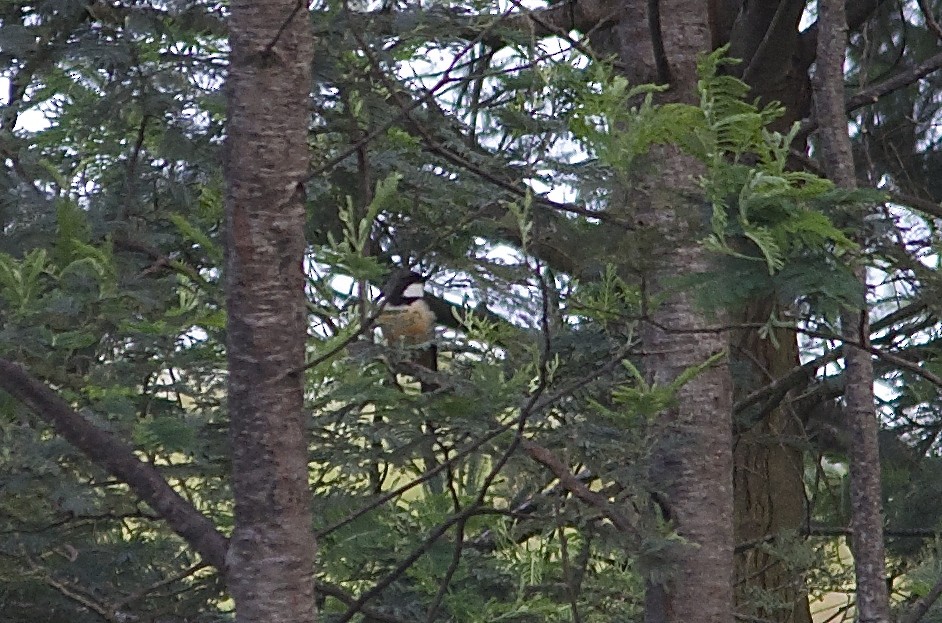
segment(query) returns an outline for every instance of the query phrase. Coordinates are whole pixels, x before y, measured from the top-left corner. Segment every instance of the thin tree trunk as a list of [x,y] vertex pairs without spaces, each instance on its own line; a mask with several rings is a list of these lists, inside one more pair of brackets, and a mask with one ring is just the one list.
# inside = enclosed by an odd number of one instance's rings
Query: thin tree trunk
[[[850,492],[853,534],[852,547],[855,563],[857,607],[857,618],[862,623],[889,623],[888,591],[885,578],[885,558],[878,441],[878,424],[874,404],[872,359],[866,348],[869,338],[869,324],[866,309],[847,309],[841,316],[842,331],[845,338],[846,415],[851,436]],[[857,186],[844,106],[845,97],[843,68],[847,36],[847,27],[844,0],[821,0],[818,5],[820,31],[815,79],[815,102],[823,164],[830,178],[840,187],[851,190]],[[866,270],[861,266],[855,272],[861,284],[861,295],[866,294]]]
[[302,186],[308,167],[309,96],[311,80],[312,36],[306,4],[297,0],[238,0],[231,3],[230,33],[231,59],[228,85],[229,111],[227,154],[226,237],[226,273],[228,324],[229,400],[235,501],[235,525],[227,561],[229,585],[236,604],[237,620],[244,623],[305,623],[315,621],[313,564],[315,552],[307,463],[308,447],[303,408],[303,370],[306,329],[303,268],[305,211]]
[[[851,548],[854,555],[858,620],[862,623],[886,623],[890,622],[888,587],[886,581],[884,537],[883,532],[884,525],[881,494],[881,468],[878,445],[878,422],[874,406],[873,381],[873,367],[870,352],[857,347],[848,346],[845,357],[845,408],[851,434],[850,494],[853,535]],[[869,335],[868,314],[863,310],[848,310],[841,314],[842,331],[848,340],[867,342]],[[866,271],[862,268],[855,271],[862,284],[866,289]]]

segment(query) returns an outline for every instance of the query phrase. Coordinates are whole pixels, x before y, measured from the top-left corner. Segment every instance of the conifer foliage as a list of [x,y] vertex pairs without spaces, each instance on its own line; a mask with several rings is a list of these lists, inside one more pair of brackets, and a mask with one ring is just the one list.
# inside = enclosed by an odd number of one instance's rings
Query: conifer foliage
[[[708,25],[706,3],[678,0],[669,6],[713,31],[685,31],[653,2],[576,0],[567,3],[261,2],[59,0],[0,5],[0,526],[0,617],[5,621],[202,623],[235,620],[434,622],[675,620],[718,591],[716,620],[809,621],[809,599],[854,588],[839,545],[850,537],[847,469],[851,441],[842,414],[847,309],[864,310],[872,324],[853,346],[874,359],[890,595],[912,623],[932,610],[938,592],[939,464],[938,265],[937,66],[938,29],[930,3],[866,3],[848,10],[848,103],[858,188],[824,178],[806,86],[820,29],[801,4],[720,11]],[[381,295],[404,270],[426,277],[425,299],[437,316],[437,370],[417,364],[413,347],[384,340],[376,323],[390,302]],[[768,466],[780,450],[796,465],[779,489],[748,489],[742,447]],[[645,30],[645,52],[631,58],[633,28]],[[802,521],[778,521],[771,515],[788,505]]]

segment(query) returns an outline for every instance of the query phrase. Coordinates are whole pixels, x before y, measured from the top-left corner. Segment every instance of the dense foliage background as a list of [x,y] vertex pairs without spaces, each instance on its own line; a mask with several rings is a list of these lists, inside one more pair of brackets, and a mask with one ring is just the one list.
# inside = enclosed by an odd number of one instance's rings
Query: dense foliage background
[[[689,288],[707,314],[757,336],[759,351],[785,353],[786,374],[755,375],[747,346],[732,347],[733,373],[742,385],[734,412],[740,436],[776,411],[790,424],[762,430],[764,441],[801,457],[800,523],[738,542],[738,552],[760,551],[786,570],[787,583],[814,598],[852,588],[841,544],[849,534],[839,310],[860,302],[850,268],[857,260],[869,267],[873,328],[891,580],[899,604],[926,593],[939,576],[940,485],[938,216],[938,61],[933,54],[942,35],[926,4],[882,2],[853,27],[847,79],[856,92],[899,81],[857,104],[850,120],[862,192],[839,192],[818,176],[815,148],[790,122],[808,115],[795,103],[753,102],[748,69],[715,55],[701,61],[700,105],[654,104],[657,88],[628,83],[599,38],[517,18],[524,8],[515,2],[364,6],[328,2],[310,11],[317,45],[313,60],[306,267],[309,319],[306,394],[322,620],[417,621],[629,621],[642,616],[644,580],[669,578],[676,565],[669,548],[678,538],[647,473],[657,415],[710,359],[667,386],[644,376],[646,353],[637,336],[653,305],[643,281],[647,254],[662,242],[646,233],[633,207],[635,183],[649,173],[651,147],[674,144],[701,163],[703,241],[716,260],[706,274],[676,274],[676,289]],[[233,526],[225,390],[225,308],[221,286],[227,9],[224,3],[57,1],[0,4],[3,110],[0,119],[0,354],[49,384],[93,423],[125,440],[225,534]],[[3,621],[230,621],[233,609],[219,576],[142,501],[5,393],[0,393],[0,600]],[[380,286],[402,265],[424,273],[440,320],[440,372],[416,370],[408,352],[384,345],[373,329]],[[742,576],[738,606],[753,620],[790,620],[794,598]],[[423,394],[417,376],[439,387]]]

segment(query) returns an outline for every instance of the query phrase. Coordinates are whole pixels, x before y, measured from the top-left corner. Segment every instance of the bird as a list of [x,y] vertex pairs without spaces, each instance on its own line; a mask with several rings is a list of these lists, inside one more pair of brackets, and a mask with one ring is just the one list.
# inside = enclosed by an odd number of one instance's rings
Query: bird
[[[410,271],[393,278],[384,295],[386,302],[377,320],[379,326],[387,342],[392,346],[404,347],[414,351],[413,358],[414,362],[433,372],[437,372],[437,348],[434,341],[436,316],[425,299],[425,278],[418,274]],[[422,382],[422,392],[432,391],[436,388],[431,383]]]
[[[437,347],[434,340],[435,334],[436,315],[425,298],[425,278],[414,272],[400,272],[388,282],[384,292],[385,303],[376,321],[390,346],[407,348],[412,352],[412,361],[432,372],[437,372]],[[440,461],[436,452],[439,431],[431,419],[424,420],[423,440],[420,447],[426,470],[440,471]],[[427,485],[431,494],[440,495],[445,491],[444,474],[438,473],[427,480]],[[439,389],[439,385],[424,378],[419,378],[421,394],[429,394]]]

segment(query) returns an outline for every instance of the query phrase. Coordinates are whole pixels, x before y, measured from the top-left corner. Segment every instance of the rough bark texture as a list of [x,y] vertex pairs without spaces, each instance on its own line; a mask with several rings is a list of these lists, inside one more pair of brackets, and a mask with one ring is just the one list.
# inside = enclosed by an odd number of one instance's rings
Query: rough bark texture
[[[765,418],[748,429],[737,431],[734,459],[736,510],[736,540],[741,549],[737,557],[737,615],[791,623],[809,623],[809,606],[800,570],[788,569],[781,560],[750,545],[786,533],[801,531],[807,516],[802,469],[802,451],[786,441],[802,436],[802,424],[794,413],[779,408],[770,410]],[[787,109],[776,129],[786,129],[794,122],[810,115],[811,88],[807,70],[815,60],[819,29],[818,23],[799,35],[798,22],[803,4],[794,2],[760,2],[744,5],[738,0],[712,0],[715,44],[731,42],[731,56],[743,58],[738,73],[753,88],[753,95],[763,101],[780,100]],[[789,372],[795,364],[797,348],[794,335],[778,335],[779,348],[753,330],[743,330],[734,335],[731,356],[736,371],[736,395],[741,397]],[[848,17],[853,27],[859,27],[883,0],[867,0],[851,7]],[[746,324],[765,322],[772,311],[767,301],[755,301],[739,320]],[[779,609],[757,609],[749,604],[757,594],[763,601],[783,604]]]
[[[658,424],[658,441],[652,457],[650,474],[663,506],[685,543],[677,546],[671,556],[674,566],[665,582],[656,578],[648,584],[645,618],[647,622],[732,621],[733,513],[731,409],[732,389],[726,358],[699,375],[680,390],[676,406],[661,414]],[[707,270],[709,261],[700,242],[706,215],[698,183],[701,166],[674,147],[652,149],[649,166],[631,190],[637,224],[642,230],[641,268],[647,300],[656,300],[642,329],[646,372],[657,385],[666,385],[691,366],[698,365],[729,347],[727,333],[709,328],[717,323],[696,306],[695,295],[672,284],[678,275],[688,275]],[[696,0],[661,0],[659,10],[663,21],[649,20],[650,3],[625,1],[620,24],[614,33],[632,84],[670,80],[671,87],[665,96],[672,101],[696,102],[696,56],[711,49],[707,4]]]
[[[886,623],[890,622],[888,589],[886,579],[881,488],[881,469],[878,444],[879,425],[874,406],[873,381],[873,367],[870,352],[848,345],[845,357],[846,388],[844,397],[851,436],[850,493],[853,537],[851,547],[854,556],[858,621],[862,623]],[[869,323],[865,310],[847,310],[841,316],[843,333],[849,340],[866,341],[869,335]],[[857,275],[865,287],[866,269],[858,269]]]
[[[734,471],[736,510],[736,543],[740,547],[736,559],[736,606],[738,615],[783,623],[810,623],[811,617],[803,571],[790,566],[780,556],[770,553],[766,543],[785,534],[797,534],[804,528],[807,516],[802,449],[794,442],[803,436],[801,420],[785,406],[769,410],[765,417],[753,425],[735,432]],[[743,60],[734,69],[762,102],[779,101],[785,106],[785,113],[774,128],[783,131],[810,113],[811,89],[807,71],[814,58],[814,37],[799,35],[798,25],[804,3],[788,1],[766,1],[744,4],[739,0],[712,0],[714,44],[731,43],[730,55]],[[754,329],[742,329],[733,336],[730,355],[734,371],[735,395],[740,398],[788,374],[797,363],[797,339],[794,333],[781,331],[774,342]],[[745,325],[764,324],[773,312],[773,302],[766,299],[751,302],[736,320]]]
[[[845,337],[845,404],[851,438],[850,491],[853,535],[852,548],[855,564],[857,608],[857,619],[863,623],[889,623],[888,593],[885,577],[885,560],[878,438],[879,426],[875,412],[873,388],[873,367],[870,353],[864,347],[868,346],[869,326],[866,310],[848,309],[841,315],[842,331]],[[818,132],[824,167],[830,178],[841,188],[854,189],[856,184],[850,141],[847,132],[843,70],[847,37],[847,26],[844,0],[820,0],[819,5],[819,25],[818,52],[815,77],[815,107],[820,128]],[[863,294],[866,290],[866,270],[860,267],[856,272]]]
[[[733,617],[733,494],[732,471],[732,385],[725,358],[684,386],[677,396],[677,406],[661,413],[657,426],[658,441],[652,456],[650,475],[665,511],[686,543],[670,554],[674,567],[667,582],[649,583],[645,620],[649,622],[731,621]],[[658,174],[650,177],[654,186],[639,189],[649,200],[642,200],[638,216],[658,233],[660,253],[646,249],[650,261],[644,270],[647,298],[667,297],[649,311],[650,320],[642,330],[646,369],[652,381],[661,387],[671,382],[685,370],[728,348],[727,333],[710,328],[717,320],[708,318],[696,305],[695,296],[672,285],[678,274],[687,275],[705,271],[709,264],[701,244],[698,224],[701,206],[695,200],[699,166],[674,149],[658,149],[654,155]]]
[[[810,623],[811,615],[802,570],[797,569],[776,553],[777,539],[784,535],[797,535],[807,522],[803,453],[800,443],[804,430],[798,416],[786,407],[778,406],[753,425],[736,432],[734,450],[734,474],[737,552],[736,561],[737,615],[756,619],[794,623]],[[754,328],[734,331],[731,347],[737,400],[783,376],[798,364],[797,342],[792,332],[781,331],[774,342]],[[775,311],[769,301],[757,301],[745,308],[738,320],[745,324],[766,320]]]
[[226,213],[226,275],[228,318],[229,397],[236,519],[228,559],[229,586],[236,603],[237,621],[273,623],[311,622],[315,617],[313,565],[315,552],[307,464],[308,452],[303,413],[303,369],[306,332],[303,265],[305,212],[301,185],[308,167],[309,92],[312,39],[306,5],[296,0],[238,1],[231,3],[230,35],[231,60],[228,86],[229,108]]

